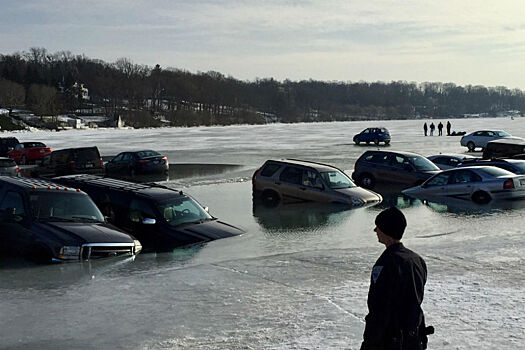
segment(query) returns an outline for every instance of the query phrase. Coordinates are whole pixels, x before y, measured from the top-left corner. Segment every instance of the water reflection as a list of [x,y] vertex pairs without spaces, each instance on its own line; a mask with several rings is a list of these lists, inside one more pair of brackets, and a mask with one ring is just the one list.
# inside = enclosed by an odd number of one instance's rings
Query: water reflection
[[341,223],[352,213],[348,206],[339,204],[309,203],[279,204],[281,205],[271,207],[257,201],[253,201],[253,215],[256,221],[262,228],[268,232],[277,232],[298,230],[309,231],[315,231],[322,227],[330,225],[337,225]]
[[170,164],[169,175],[169,179],[178,179],[192,177],[198,177],[214,175],[225,173],[231,171],[236,170],[242,167],[241,165],[229,164]]
[[421,205],[421,201],[418,200],[405,195],[400,192],[404,189],[408,187],[407,186],[387,184],[377,184],[373,189],[375,192],[380,193],[383,197],[383,201],[374,208],[380,209],[384,209],[393,206],[397,207],[401,209],[410,207],[416,205]]
[[525,208],[525,200],[494,200],[486,204],[477,204],[469,200],[466,200],[454,198],[434,198],[430,200],[418,200],[436,212],[447,212],[465,215],[478,214],[484,214],[512,210],[520,210]]

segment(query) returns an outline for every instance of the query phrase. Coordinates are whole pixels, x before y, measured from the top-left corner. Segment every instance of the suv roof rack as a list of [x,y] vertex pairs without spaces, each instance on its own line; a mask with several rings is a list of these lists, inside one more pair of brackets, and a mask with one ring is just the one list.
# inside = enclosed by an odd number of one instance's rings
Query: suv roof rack
[[167,186],[162,185],[154,183],[139,183],[106,177],[89,174],[77,174],[73,175],[69,175],[61,176],[60,178],[65,180],[70,179],[83,183],[87,183],[102,187],[105,186],[111,187],[113,189],[124,191],[134,191],[153,188],[159,188],[177,192],[182,195],[184,191],[174,189]]
[[285,158],[284,160],[296,161],[301,162],[315,164],[330,167],[335,168],[337,168],[333,166],[328,164],[317,162],[305,160],[290,158]]
[[53,182],[51,180],[39,178],[26,178],[22,177],[4,176],[0,176],[0,180],[6,181],[12,184],[19,185],[29,188],[42,188],[55,187],[59,186],[62,187],[64,186]]

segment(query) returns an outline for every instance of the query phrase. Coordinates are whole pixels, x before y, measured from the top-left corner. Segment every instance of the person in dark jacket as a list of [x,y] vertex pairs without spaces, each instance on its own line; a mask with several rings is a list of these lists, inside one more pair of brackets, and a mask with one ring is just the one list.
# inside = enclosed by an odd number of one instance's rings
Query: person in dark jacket
[[419,255],[405,247],[400,241],[406,227],[406,220],[402,212],[394,207],[382,211],[376,218],[374,230],[380,243],[384,244],[386,248],[373,267],[367,304],[369,312],[365,319],[366,323],[361,350],[419,350],[426,349],[427,343],[427,334],[433,333],[433,328],[425,326],[424,315],[421,307],[427,275],[427,270],[425,262]]
[[451,134],[451,125],[450,121],[447,121],[447,126],[446,124],[447,132],[447,136],[450,136]]
[[423,126],[424,134],[426,137],[427,135],[427,131],[428,129],[426,121]]

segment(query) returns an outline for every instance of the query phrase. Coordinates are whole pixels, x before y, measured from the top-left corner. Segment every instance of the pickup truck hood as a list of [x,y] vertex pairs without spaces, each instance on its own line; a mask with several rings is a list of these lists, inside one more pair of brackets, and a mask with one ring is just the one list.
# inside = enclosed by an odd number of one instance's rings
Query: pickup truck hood
[[65,222],[41,222],[37,224],[62,241],[80,241],[81,244],[86,243],[133,243],[133,237],[119,230],[115,229],[104,223],[87,223]]

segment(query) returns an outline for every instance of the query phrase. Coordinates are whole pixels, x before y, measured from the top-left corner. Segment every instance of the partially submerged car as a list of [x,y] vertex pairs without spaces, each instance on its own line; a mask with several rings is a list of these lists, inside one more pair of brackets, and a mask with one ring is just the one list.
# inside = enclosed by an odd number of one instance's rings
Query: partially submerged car
[[515,174],[521,175],[525,175],[525,160],[521,159],[475,159],[471,160],[468,160],[459,165],[458,167],[487,166],[494,166],[506,170]]
[[79,188],[89,194],[94,201],[111,223],[138,238],[146,249],[158,251],[168,251],[174,248],[208,242],[217,239],[236,236],[242,234],[243,230],[219,220],[209,214],[208,210],[187,194],[171,188],[157,184],[143,184],[86,174],[80,174],[58,177],[52,180],[64,185],[75,188]]
[[128,175],[133,176],[137,174],[166,174],[169,170],[169,163],[167,157],[153,150],[143,150],[139,151],[125,152],[120,153],[105,164],[105,171],[107,175]]
[[368,144],[372,141],[375,145],[379,145],[380,141],[387,145],[390,143],[391,139],[390,133],[386,128],[382,127],[374,127],[372,128],[367,128],[358,134],[356,134],[353,138],[354,143],[358,145],[362,142]]
[[142,248],[140,242],[128,234],[107,223],[102,214],[87,194],[81,191],[64,187],[52,182],[36,179],[20,178],[0,176],[0,249],[9,254],[19,255],[35,261],[44,263],[74,260],[83,260],[124,255],[131,256],[139,253]]
[[367,188],[373,188],[379,182],[406,185],[415,185],[421,183],[441,170],[436,165],[426,158],[416,153],[400,151],[393,151],[371,150],[362,154],[356,161],[352,178],[360,185]]
[[441,154],[429,156],[426,157],[435,164],[442,170],[450,169],[456,167],[460,164],[466,161],[477,159],[480,159],[474,156],[463,154],[456,154],[450,153],[452,154]]
[[482,158],[487,159],[496,158],[500,158],[521,157],[525,156],[525,140],[509,138],[502,138],[504,139],[499,139],[488,142],[483,152]]
[[104,169],[103,162],[98,149],[95,145],[91,147],[86,147],[72,148],[56,150],[45,155],[42,159],[41,163],[31,171],[31,175],[35,177],[50,177],[71,174],[85,173],[90,174],[104,174]]
[[503,169],[491,166],[480,166],[476,167],[469,167],[446,170],[430,178],[422,184],[402,191],[405,194],[419,199],[430,200],[437,197],[449,197],[467,200],[471,200],[476,203],[483,204],[487,203],[494,199],[512,199],[525,197],[525,176],[521,175],[517,175]]
[[500,130],[479,130],[463,136],[460,141],[461,146],[467,147],[469,151],[473,151],[477,148],[484,149],[489,141],[500,139],[510,139],[525,140],[519,137],[515,137],[504,131]]
[[292,202],[315,202],[344,204],[350,207],[358,207],[368,204],[375,204],[382,201],[381,195],[355,185],[351,179],[342,170],[326,164],[294,159],[284,159],[282,160],[267,160],[260,168],[256,170],[252,177],[252,189],[254,198],[261,198],[266,204],[275,205],[281,201]]

